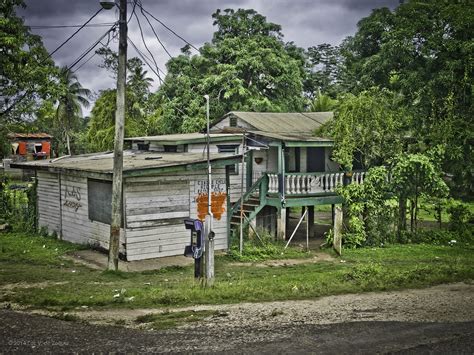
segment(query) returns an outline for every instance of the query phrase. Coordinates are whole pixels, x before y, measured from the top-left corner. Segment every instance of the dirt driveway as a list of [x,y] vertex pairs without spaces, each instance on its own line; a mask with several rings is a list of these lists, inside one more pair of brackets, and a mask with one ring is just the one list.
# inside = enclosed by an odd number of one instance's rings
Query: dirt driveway
[[196,310],[211,309],[220,311],[218,316],[212,316],[199,323],[192,323],[173,330],[155,331],[105,325],[117,323],[117,319],[130,326],[138,316],[158,311],[152,309],[100,311],[79,311],[74,314],[87,322],[68,322],[35,314],[6,310],[0,311],[0,349],[4,352],[137,352],[191,352],[274,353],[314,352],[323,353],[378,353],[415,351],[428,352],[474,352],[474,285],[459,283],[432,287],[426,289],[325,297],[314,300],[192,307]]

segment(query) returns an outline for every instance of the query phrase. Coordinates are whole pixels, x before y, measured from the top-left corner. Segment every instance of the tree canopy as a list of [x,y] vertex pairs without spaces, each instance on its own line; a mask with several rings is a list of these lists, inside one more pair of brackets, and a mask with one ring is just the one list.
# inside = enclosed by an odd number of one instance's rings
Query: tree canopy
[[203,129],[205,120],[204,101],[203,95],[208,94],[212,99],[211,117],[219,117],[231,110],[266,111],[302,111],[304,103],[302,92],[302,64],[286,48],[282,39],[281,26],[268,22],[265,17],[252,10],[237,10],[227,9],[223,11],[217,10],[212,16],[217,29],[211,42],[204,45],[197,56],[184,51],[182,55],[170,60],[167,64],[168,73],[158,93],[163,97],[163,132],[189,132]]
[[392,11],[386,8],[373,10],[372,14],[359,22],[357,34],[345,40],[341,50],[344,58],[344,69],[341,80],[348,91],[356,93],[374,86],[391,90],[400,93],[403,98],[402,104],[411,110],[413,118],[410,125],[411,134],[418,143],[419,151],[434,144],[444,144],[446,148],[446,156],[443,166],[444,170],[453,174],[458,184],[473,188],[472,184],[474,168],[473,155],[474,132],[472,123],[473,111],[473,69],[472,60],[474,52],[474,8],[471,1],[462,1],[409,0]]
[[0,122],[4,123],[12,121],[19,121],[22,117],[32,115],[40,104],[41,99],[55,97],[57,90],[56,79],[57,71],[42,42],[40,36],[32,34],[29,28],[24,25],[24,20],[16,15],[16,7],[25,7],[24,0],[3,0],[0,5],[0,49]]

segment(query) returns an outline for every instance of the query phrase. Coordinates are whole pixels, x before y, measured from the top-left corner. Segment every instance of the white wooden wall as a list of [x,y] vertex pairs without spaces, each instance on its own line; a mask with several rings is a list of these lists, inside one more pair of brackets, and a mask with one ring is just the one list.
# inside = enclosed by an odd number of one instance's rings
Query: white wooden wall
[[[88,205],[87,178],[62,174],[61,177],[62,214],[62,236],[64,240],[80,244],[96,245],[108,249],[110,230],[110,225],[95,221],[89,220]],[[124,232],[121,228],[120,243],[120,251],[124,251],[123,243],[125,243]]]
[[41,171],[38,171],[37,175],[38,181],[37,190],[38,224],[40,228],[43,227],[47,229],[48,235],[56,232],[59,236],[60,232],[60,199],[59,176],[60,175]]
[[[183,220],[188,217],[197,218],[197,205],[195,199],[197,195],[197,181],[207,181],[207,175],[204,170],[179,174],[170,174],[153,177],[136,177],[126,179],[124,192],[125,196],[126,231],[126,240],[127,260],[137,260],[183,254],[185,246],[189,244],[190,238],[190,231],[185,229]],[[215,249],[227,249],[227,206],[225,201],[224,210],[220,220],[214,219],[215,243]],[[213,173],[213,179],[219,179],[225,183],[225,169],[215,169]]]

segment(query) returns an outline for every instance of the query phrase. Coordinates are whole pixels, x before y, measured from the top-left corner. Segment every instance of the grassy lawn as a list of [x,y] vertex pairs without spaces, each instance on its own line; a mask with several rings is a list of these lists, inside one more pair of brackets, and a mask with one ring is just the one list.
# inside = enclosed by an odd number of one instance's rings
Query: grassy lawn
[[395,245],[382,248],[369,248],[353,250],[345,250],[343,258],[325,262],[301,264],[290,266],[258,267],[237,262],[228,257],[217,257],[216,262],[216,282],[212,289],[204,289],[194,280],[192,267],[177,267],[138,273],[115,273],[93,270],[64,259],[63,255],[80,247],[48,238],[17,233],[0,233],[0,302],[13,302],[32,308],[44,308],[60,311],[83,307],[104,308],[140,308],[144,307],[163,308],[200,304],[210,304],[314,298],[319,296],[359,292],[422,287],[446,282],[469,281],[474,280],[474,247],[418,245]]

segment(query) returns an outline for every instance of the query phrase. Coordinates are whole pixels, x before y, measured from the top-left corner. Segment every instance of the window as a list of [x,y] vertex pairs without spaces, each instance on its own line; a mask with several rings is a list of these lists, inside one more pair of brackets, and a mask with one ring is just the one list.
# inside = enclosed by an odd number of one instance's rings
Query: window
[[[88,179],[87,183],[88,185],[88,215],[90,220],[100,222],[111,225],[111,221],[112,189],[112,182],[110,181]],[[122,226],[123,224],[123,217],[122,219]]]
[[235,116],[231,116],[230,119],[230,127],[237,127],[237,117]]
[[[228,145],[217,145],[218,151],[220,153],[225,153],[238,154],[239,146],[238,144],[232,144]],[[238,164],[234,164],[234,165],[229,166],[229,173],[232,175],[237,175],[239,174],[238,169]]]
[[167,152],[177,152],[177,145],[164,145],[164,151]]

